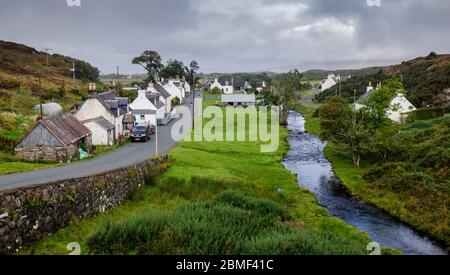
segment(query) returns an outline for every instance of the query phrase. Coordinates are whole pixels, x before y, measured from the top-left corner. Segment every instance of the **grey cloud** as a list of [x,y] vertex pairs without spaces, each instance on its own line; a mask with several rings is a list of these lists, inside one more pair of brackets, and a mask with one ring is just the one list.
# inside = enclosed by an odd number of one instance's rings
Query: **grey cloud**
[[64,0],[0,0],[0,39],[24,43],[38,48],[51,47],[57,52],[82,58],[96,65],[105,73],[113,72],[116,65],[120,65],[123,72],[132,73],[141,71],[139,67],[130,64],[131,58],[149,48],[159,51],[165,60],[175,58],[188,62],[193,59],[197,59],[205,72],[219,71],[227,72],[236,71],[286,70],[296,67],[300,69],[355,67],[394,63],[433,51],[444,53],[450,44],[450,17],[450,0],[382,0],[382,7],[369,7],[364,0],[298,0],[135,0],[131,1],[111,0],[82,0],[81,8],[68,8]]

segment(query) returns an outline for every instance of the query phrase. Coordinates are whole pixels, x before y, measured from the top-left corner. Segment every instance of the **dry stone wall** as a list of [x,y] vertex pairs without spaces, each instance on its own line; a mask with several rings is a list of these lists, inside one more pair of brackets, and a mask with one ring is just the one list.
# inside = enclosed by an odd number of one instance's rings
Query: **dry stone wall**
[[68,224],[73,217],[80,218],[90,217],[108,210],[123,203],[132,189],[138,187],[142,187],[149,178],[158,176],[164,171],[167,155],[159,158],[146,161],[142,163],[96,175],[60,181],[36,186],[5,191],[0,191],[0,254],[12,254],[17,252],[23,247],[41,239],[50,233],[55,232]]

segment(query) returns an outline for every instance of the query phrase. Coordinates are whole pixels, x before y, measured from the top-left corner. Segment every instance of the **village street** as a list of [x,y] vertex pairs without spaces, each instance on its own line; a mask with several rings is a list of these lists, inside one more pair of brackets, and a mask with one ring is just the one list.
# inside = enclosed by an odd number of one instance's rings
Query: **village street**
[[[144,143],[130,143],[120,148],[115,151],[95,158],[91,160],[72,164],[59,167],[14,174],[0,176],[0,190],[5,190],[47,183],[67,179],[88,176],[104,172],[115,169],[129,166],[133,164],[138,163],[150,158],[156,154],[155,137],[153,135],[151,141]],[[173,148],[176,144],[171,135],[171,127],[178,118],[173,120],[167,125],[158,127],[158,154],[164,154]],[[193,96],[189,96],[183,104],[191,108]],[[197,97],[200,96],[197,91]]]

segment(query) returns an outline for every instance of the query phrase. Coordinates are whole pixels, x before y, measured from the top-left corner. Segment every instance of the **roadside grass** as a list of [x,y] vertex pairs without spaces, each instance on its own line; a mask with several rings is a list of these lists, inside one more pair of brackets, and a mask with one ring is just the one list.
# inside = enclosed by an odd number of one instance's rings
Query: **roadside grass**
[[[66,163],[46,162],[29,162],[17,161],[14,154],[4,151],[0,151],[0,175],[4,175],[16,173],[33,171],[43,169],[62,166],[66,165]],[[73,162],[76,162],[92,160],[93,158],[101,156],[111,152],[129,143],[127,142],[121,145],[107,146],[97,146],[91,157],[84,160],[78,160]]]
[[30,171],[47,168],[59,166],[62,164],[52,163],[40,163],[24,162],[20,162],[16,161],[15,156],[11,153],[0,150],[0,175],[4,175],[21,172]]
[[[151,227],[160,222],[169,223],[169,233],[181,228],[190,234],[181,234],[182,240],[188,235],[196,238],[198,243],[186,245],[182,242],[170,242],[162,237],[171,235],[157,235],[155,239],[160,241],[160,250],[151,250],[145,243],[156,243],[148,238],[134,246],[116,250],[118,254],[149,253],[158,253],[169,254],[206,252],[267,254],[288,252],[281,250],[269,250],[270,247],[279,248],[292,242],[307,239],[312,236],[310,242],[304,244],[303,248],[311,247],[310,250],[292,250],[295,255],[315,251],[319,254],[366,254],[365,248],[370,241],[367,235],[337,218],[331,217],[325,209],[319,205],[315,197],[309,192],[298,185],[296,177],[284,168],[282,161],[288,149],[287,139],[288,129],[280,128],[280,149],[273,153],[260,153],[260,142],[182,142],[169,153],[169,168],[154,184],[145,186],[142,196],[135,196],[141,199],[130,200],[106,213],[80,220],[74,219],[71,224],[21,252],[23,254],[67,254],[66,245],[71,242],[80,242],[82,254],[98,253],[103,254],[115,253],[104,241],[109,231],[114,232],[118,247],[127,243],[118,240],[127,240],[129,233],[138,228],[154,234],[165,234]],[[211,251],[200,242],[212,242],[209,238],[200,238],[202,231],[194,226],[199,219],[207,219],[199,227],[216,237],[225,238],[228,233],[220,235],[218,231],[209,231],[207,227],[209,220],[214,218],[211,225],[215,229],[222,227],[227,228],[231,239],[233,230],[243,230],[251,233],[255,226],[247,215],[255,215],[242,210],[242,206],[226,207],[220,200],[219,194],[232,190],[252,200],[269,200],[285,210],[293,220],[290,229],[301,234],[283,235],[272,226],[260,227],[259,235],[255,235],[255,241],[245,249],[225,251],[219,249]],[[240,223],[233,228],[228,225],[228,215],[234,217],[233,221]],[[202,247],[201,251],[192,249]],[[241,240],[245,245],[250,244]]]

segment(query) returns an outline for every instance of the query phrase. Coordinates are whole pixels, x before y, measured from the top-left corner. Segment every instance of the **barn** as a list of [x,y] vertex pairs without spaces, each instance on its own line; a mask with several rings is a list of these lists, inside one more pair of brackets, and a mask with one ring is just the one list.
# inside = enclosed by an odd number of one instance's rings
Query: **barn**
[[21,160],[30,161],[65,161],[79,158],[79,148],[85,151],[89,151],[92,145],[92,132],[80,122],[70,113],[66,113],[52,118],[41,120],[26,134],[14,149],[17,158]]

